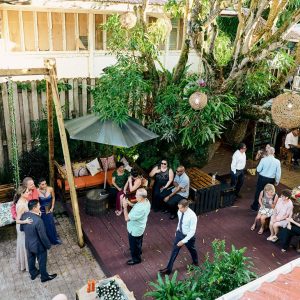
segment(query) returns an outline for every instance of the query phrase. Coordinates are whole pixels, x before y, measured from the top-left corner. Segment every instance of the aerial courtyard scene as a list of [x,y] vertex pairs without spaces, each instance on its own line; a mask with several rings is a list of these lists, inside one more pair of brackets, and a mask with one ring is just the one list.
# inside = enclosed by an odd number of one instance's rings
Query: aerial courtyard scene
[[80,0],[0,0],[0,300],[7,300],[147,300],[221,300],[300,299],[300,14],[300,0]]

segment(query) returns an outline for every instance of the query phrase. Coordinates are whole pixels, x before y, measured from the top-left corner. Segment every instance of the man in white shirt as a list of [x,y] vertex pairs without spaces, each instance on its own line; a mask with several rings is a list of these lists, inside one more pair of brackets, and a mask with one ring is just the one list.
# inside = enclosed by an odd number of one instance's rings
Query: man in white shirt
[[192,257],[193,265],[198,266],[198,256],[197,251],[195,247],[195,235],[197,224],[197,217],[195,213],[189,207],[189,201],[183,198],[178,204],[178,213],[177,211],[179,221],[177,227],[172,252],[167,267],[158,271],[162,274],[171,274],[173,267],[173,265],[182,246],[185,245],[189,251]]
[[289,149],[293,154],[293,159],[295,164],[297,164],[297,159],[299,159],[300,158],[300,154],[299,135],[299,129],[295,128],[293,129],[292,129],[290,133],[287,134],[285,141],[285,148]]
[[246,145],[244,143],[240,143],[238,148],[235,152],[232,157],[231,168],[231,186],[235,187],[235,192],[238,198],[239,196],[240,198],[240,190],[243,184],[244,180],[244,169],[246,165],[246,155],[245,153],[247,149]]

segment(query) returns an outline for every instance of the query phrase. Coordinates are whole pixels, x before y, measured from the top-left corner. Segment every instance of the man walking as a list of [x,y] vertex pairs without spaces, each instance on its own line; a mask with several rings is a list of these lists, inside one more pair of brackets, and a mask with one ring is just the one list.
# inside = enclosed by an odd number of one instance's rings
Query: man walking
[[197,224],[197,217],[195,213],[189,207],[189,201],[183,198],[178,205],[178,217],[179,221],[177,226],[175,238],[171,255],[168,264],[166,268],[160,270],[160,274],[168,274],[172,273],[173,265],[182,246],[185,245],[189,251],[192,257],[193,265],[198,266],[198,255],[195,246],[195,235]]
[[240,143],[238,148],[235,152],[232,157],[231,168],[231,186],[235,187],[235,193],[237,197],[241,197],[240,195],[240,191],[242,186],[244,182],[244,169],[246,165],[246,155],[245,153],[247,149],[246,145],[244,143]]
[[125,220],[127,223],[127,229],[131,255],[131,259],[127,261],[127,265],[133,265],[141,263],[142,246],[143,240],[143,235],[145,230],[148,217],[151,207],[149,200],[147,198],[147,191],[143,188],[141,188],[136,191],[136,198],[137,202],[128,214],[128,200],[126,199],[123,200],[124,216]]
[[[47,237],[45,229],[44,224],[40,216],[40,205],[38,200],[31,200],[28,204],[29,212],[27,212],[22,215],[21,220],[24,220],[28,218],[32,219],[33,222],[30,224],[21,224],[21,231],[24,231],[25,235],[25,244],[27,251],[27,255],[29,268],[29,272],[33,281],[41,273],[41,282],[45,282],[53,279],[58,275],[56,274],[48,275],[46,266],[47,262],[47,250],[50,250],[51,244]],[[35,266],[36,259],[38,260],[39,270]]]
[[270,147],[267,151],[267,156],[261,159],[260,163],[257,167],[257,171],[259,174],[256,186],[255,198],[251,206],[251,210],[257,211],[259,207],[259,203],[258,201],[260,192],[263,190],[266,184],[273,184],[278,185],[280,181],[281,175],[281,165],[279,160],[274,157],[275,151],[274,147]]
[[173,182],[174,188],[170,190],[167,190],[163,192],[164,201],[165,201],[168,208],[163,212],[166,213],[170,211],[170,219],[174,219],[176,216],[177,206],[180,200],[188,198],[189,194],[190,180],[188,176],[185,172],[185,170],[184,166],[179,166],[176,170],[176,175]]

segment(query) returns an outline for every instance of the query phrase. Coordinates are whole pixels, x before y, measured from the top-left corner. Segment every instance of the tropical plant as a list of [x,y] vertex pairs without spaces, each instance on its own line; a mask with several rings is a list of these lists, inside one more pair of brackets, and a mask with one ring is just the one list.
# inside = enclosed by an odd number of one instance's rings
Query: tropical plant
[[212,243],[212,258],[207,253],[205,261],[200,267],[191,266],[189,269],[189,277],[183,280],[177,280],[177,273],[176,271],[171,279],[166,275],[164,281],[158,273],[158,277],[157,282],[151,282],[150,286],[154,289],[144,295],[156,299],[180,299],[193,300],[197,298],[202,299],[211,300],[215,299],[240,286],[245,284],[254,279],[256,275],[251,269],[253,268],[253,264],[250,258],[245,256],[246,248],[237,249],[232,244],[230,252],[226,252],[226,245],[224,240],[214,240]]

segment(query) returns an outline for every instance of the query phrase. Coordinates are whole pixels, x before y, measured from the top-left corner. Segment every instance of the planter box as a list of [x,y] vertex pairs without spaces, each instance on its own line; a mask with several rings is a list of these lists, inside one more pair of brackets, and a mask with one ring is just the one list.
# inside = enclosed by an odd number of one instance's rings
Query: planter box
[[[96,289],[97,291],[97,286],[101,286],[106,284],[110,281],[114,280],[115,282],[119,287],[122,292],[123,295],[126,300],[136,300],[133,293],[129,291],[126,285],[123,281],[119,276],[120,275],[115,275],[115,276],[101,280],[96,283]],[[94,292],[87,293],[87,283],[86,285],[76,292],[76,300],[96,300],[98,299],[96,291]]]

